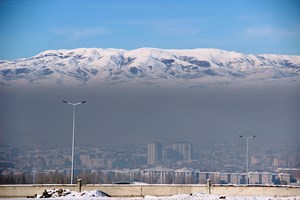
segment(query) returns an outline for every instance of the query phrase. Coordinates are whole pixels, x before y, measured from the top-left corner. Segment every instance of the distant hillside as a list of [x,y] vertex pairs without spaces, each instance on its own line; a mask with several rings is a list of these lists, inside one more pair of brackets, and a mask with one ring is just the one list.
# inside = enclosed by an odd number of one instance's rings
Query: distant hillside
[[132,50],[112,49],[84,48],[69,50],[48,50],[30,58],[14,60],[4,60],[0,61],[0,82],[1,86],[28,85],[79,85],[96,86],[116,84],[140,84],[160,86],[172,86],[179,87],[227,85],[236,84],[270,84],[277,83],[290,85],[299,84],[300,76],[300,56],[274,55],[262,55],[244,54],[216,49],[194,49],[188,50],[144,48]]

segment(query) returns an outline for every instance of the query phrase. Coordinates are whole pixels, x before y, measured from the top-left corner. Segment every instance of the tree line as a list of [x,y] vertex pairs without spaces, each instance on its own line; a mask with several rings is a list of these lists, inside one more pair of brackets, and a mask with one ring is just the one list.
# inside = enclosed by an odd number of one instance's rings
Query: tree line
[[[36,174],[30,173],[11,174],[5,175],[0,175],[0,183],[1,185],[8,184],[70,184],[70,175],[57,171],[52,171],[47,173],[37,172]],[[109,183],[113,183],[117,181],[121,181],[123,177],[112,177],[111,175],[104,173],[100,171],[94,172],[88,171],[84,171],[78,174],[75,174],[74,181],[75,184],[77,179],[81,179],[83,184],[92,184]]]

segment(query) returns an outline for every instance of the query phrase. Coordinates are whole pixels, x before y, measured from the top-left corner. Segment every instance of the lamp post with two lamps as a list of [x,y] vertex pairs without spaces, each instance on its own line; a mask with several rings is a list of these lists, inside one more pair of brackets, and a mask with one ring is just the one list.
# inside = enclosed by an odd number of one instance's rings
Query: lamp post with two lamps
[[247,137],[240,135],[238,136],[241,138],[246,139],[247,144],[247,148],[246,161],[246,175],[247,177],[246,184],[249,184],[249,173],[248,175],[249,169],[249,157],[248,159],[249,155],[249,142],[248,140],[256,137],[256,135],[250,136],[245,136]]
[[72,139],[72,158],[71,173],[71,180],[70,184],[73,184],[74,172],[74,152],[75,136],[75,108],[76,106],[81,104],[86,103],[86,101],[82,101],[77,103],[73,103],[66,101],[62,101],[62,102],[73,106],[73,132],[72,136],[73,134]]

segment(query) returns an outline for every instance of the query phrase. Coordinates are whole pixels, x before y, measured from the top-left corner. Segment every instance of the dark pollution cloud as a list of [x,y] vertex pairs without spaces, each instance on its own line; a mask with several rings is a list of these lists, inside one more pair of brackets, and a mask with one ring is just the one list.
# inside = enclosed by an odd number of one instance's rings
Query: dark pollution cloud
[[280,88],[268,89],[252,89],[248,88],[232,89],[156,89],[143,87],[127,88],[93,88],[84,87],[80,88],[55,88],[21,89],[5,88],[0,91],[0,128],[1,145],[22,146],[29,146],[33,144],[54,145],[70,145],[72,134],[72,106],[62,103],[63,99],[71,102],[88,101],[76,107],[76,143],[83,145],[117,145],[140,144],[156,141],[164,143],[170,143],[180,141],[184,141],[202,145],[207,145],[211,143],[236,142],[240,139],[236,135],[257,135],[256,144],[263,144],[275,142],[299,142],[300,118],[300,93],[298,89],[284,89]]

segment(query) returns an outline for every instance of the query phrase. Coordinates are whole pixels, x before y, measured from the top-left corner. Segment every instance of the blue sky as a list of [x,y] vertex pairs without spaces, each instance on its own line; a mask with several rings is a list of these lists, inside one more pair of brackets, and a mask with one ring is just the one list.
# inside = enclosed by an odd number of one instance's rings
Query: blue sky
[[72,0],[0,0],[0,59],[13,59],[32,56],[49,49],[68,49],[84,47],[113,48],[132,49],[145,47],[188,49],[195,48],[216,48],[246,53],[268,53],[300,55],[300,2],[296,0],[221,0],[186,0],[182,1],[168,0],[153,0],[149,1],[143,0],[84,0],[80,1]]

